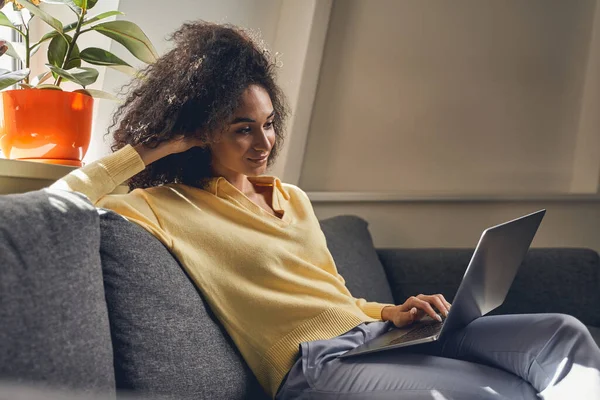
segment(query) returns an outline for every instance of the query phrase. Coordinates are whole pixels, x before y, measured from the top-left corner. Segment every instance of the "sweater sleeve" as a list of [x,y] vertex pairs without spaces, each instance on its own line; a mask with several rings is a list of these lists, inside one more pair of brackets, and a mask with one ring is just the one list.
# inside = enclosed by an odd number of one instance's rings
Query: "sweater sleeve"
[[147,195],[144,190],[135,190],[127,194],[115,195],[110,194],[113,190],[133,176],[145,169],[145,165],[138,152],[131,145],[126,145],[118,151],[71,172],[51,185],[50,188],[79,192],[83,194],[96,206],[113,210],[127,219],[140,225],[162,241],[167,246],[172,246],[172,240],[163,229],[158,219],[147,200]]
[[[375,319],[382,320],[382,316],[381,314],[384,307],[391,306],[395,306],[394,304],[390,304],[374,302],[370,302],[363,298],[355,298],[352,296],[354,299],[356,304],[364,313],[370,317]],[[346,286],[344,278],[337,272],[337,278]]]
[[104,196],[110,193],[118,186],[144,169],[145,165],[138,153],[132,146],[127,145],[116,152],[104,157],[85,166],[75,170],[52,184],[49,188],[75,191],[84,194],[94,205]]

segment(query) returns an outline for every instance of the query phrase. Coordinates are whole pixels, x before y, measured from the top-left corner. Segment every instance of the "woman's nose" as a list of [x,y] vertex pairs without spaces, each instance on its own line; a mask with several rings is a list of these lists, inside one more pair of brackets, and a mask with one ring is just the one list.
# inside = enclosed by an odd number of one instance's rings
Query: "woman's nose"
[[262,129],[256,134],[255,141],[253,145],[254,149],[262,151],[270,151],[272,144],[271,136],[273,136],[272,131],[263,129]]

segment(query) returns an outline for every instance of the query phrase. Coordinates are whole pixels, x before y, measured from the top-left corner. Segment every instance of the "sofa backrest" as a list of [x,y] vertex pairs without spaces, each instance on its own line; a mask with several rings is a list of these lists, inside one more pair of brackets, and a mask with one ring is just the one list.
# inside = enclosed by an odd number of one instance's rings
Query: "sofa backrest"
[[108,210],[103,210],[100,217],[101,237],[100,250],[114,349],[116,383],[118,389],[127,389],[159,395],[173,399],[259,399],[268,398],[241,357],[235,346],[214,316],[203,298],[181,267],[161,242],[141,227]]
[[394,303],[392,292],[383,266],[379,258],[369,231],[367,221],[357,216],[351,215],[341,215],[319,221],[326,239],[328,248],[334,259],[338,271],[343,277],[349,290],[354,297],[382,303]]
[[[172,399],[255,399],[268,398],[221,325],[216,319],[202,295],[169,252],[155,237],[139,226],[108,210],[103,210],[100,220],[101,232],[101,251],[105,288],[113,339],[117,388],[160,394]],[[365,221],[357,217],[345,216],[322,221],[323,230],[339,270],[346,280],[348,286],[355,297],[365,297],[371,301],[389,302],[393,300],[382,266],[378,259]]]
[[66,191],[45,189],[22,194],[0,196],[0,381],[17,382],[103,394],[113,398],[115,393],[113,358],[107,310],[104,295],[99,249],[100,235],[97,210],[81,195]]
[[[576,317],[587,325],[600,326],[600,259],[598,253],[589,249],[565,248],[535,248],[529,250],[502,305],[490,314],[537,313],[565,313]],[[473,253],[475,249],[444,249],[440,248],[418,249],[396,249],[378,249],[379,256],[383,263],[394,295],[397,302],[403,302],[407,297],[421,293],[442,293],[450,303],[455,295]]]

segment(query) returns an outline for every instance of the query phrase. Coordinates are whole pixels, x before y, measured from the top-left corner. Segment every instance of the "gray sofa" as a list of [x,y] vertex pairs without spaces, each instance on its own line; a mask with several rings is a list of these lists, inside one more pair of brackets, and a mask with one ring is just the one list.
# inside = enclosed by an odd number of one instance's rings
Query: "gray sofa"
[[[45,189],[23,194],[0,196],[0,381],[5,382],[0,394],[14,393],[14,386],[63,388],[90,395],[127,397],[136,392],[146,397],[181,399],[263,399],[267,398],[221,325],[217,321],[199,292],[164,246],[148,232],[111,211],[94,208],[81,194]],[[375,249],[365,221],[354,216],[341,216],[322,221],[322,228],[339,269],[353,295],[375,301],[401,303],[409,296],[420,293],[443,293],[451,301],[471,255],[472,249]],[[529,252],[504,305],[494,313],[560,312],[574,315],[588,325],[599,342],[600,335],[600,268],[598,254],[586,249],[536,249]]]

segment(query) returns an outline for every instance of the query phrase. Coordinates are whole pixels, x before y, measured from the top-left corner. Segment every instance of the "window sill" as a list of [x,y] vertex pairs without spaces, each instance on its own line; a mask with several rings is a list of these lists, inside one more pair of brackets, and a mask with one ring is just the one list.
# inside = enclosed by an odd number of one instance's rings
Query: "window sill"
[[[69,173],[77,167],[41,163],[29,161],[11,160],[0,158],[0,195],[7,194],[22,193],[41,189],[49,186],[56,181]],[[118,194],[128,192],[128,187],[123,185],[117,188],[113,193]]]

